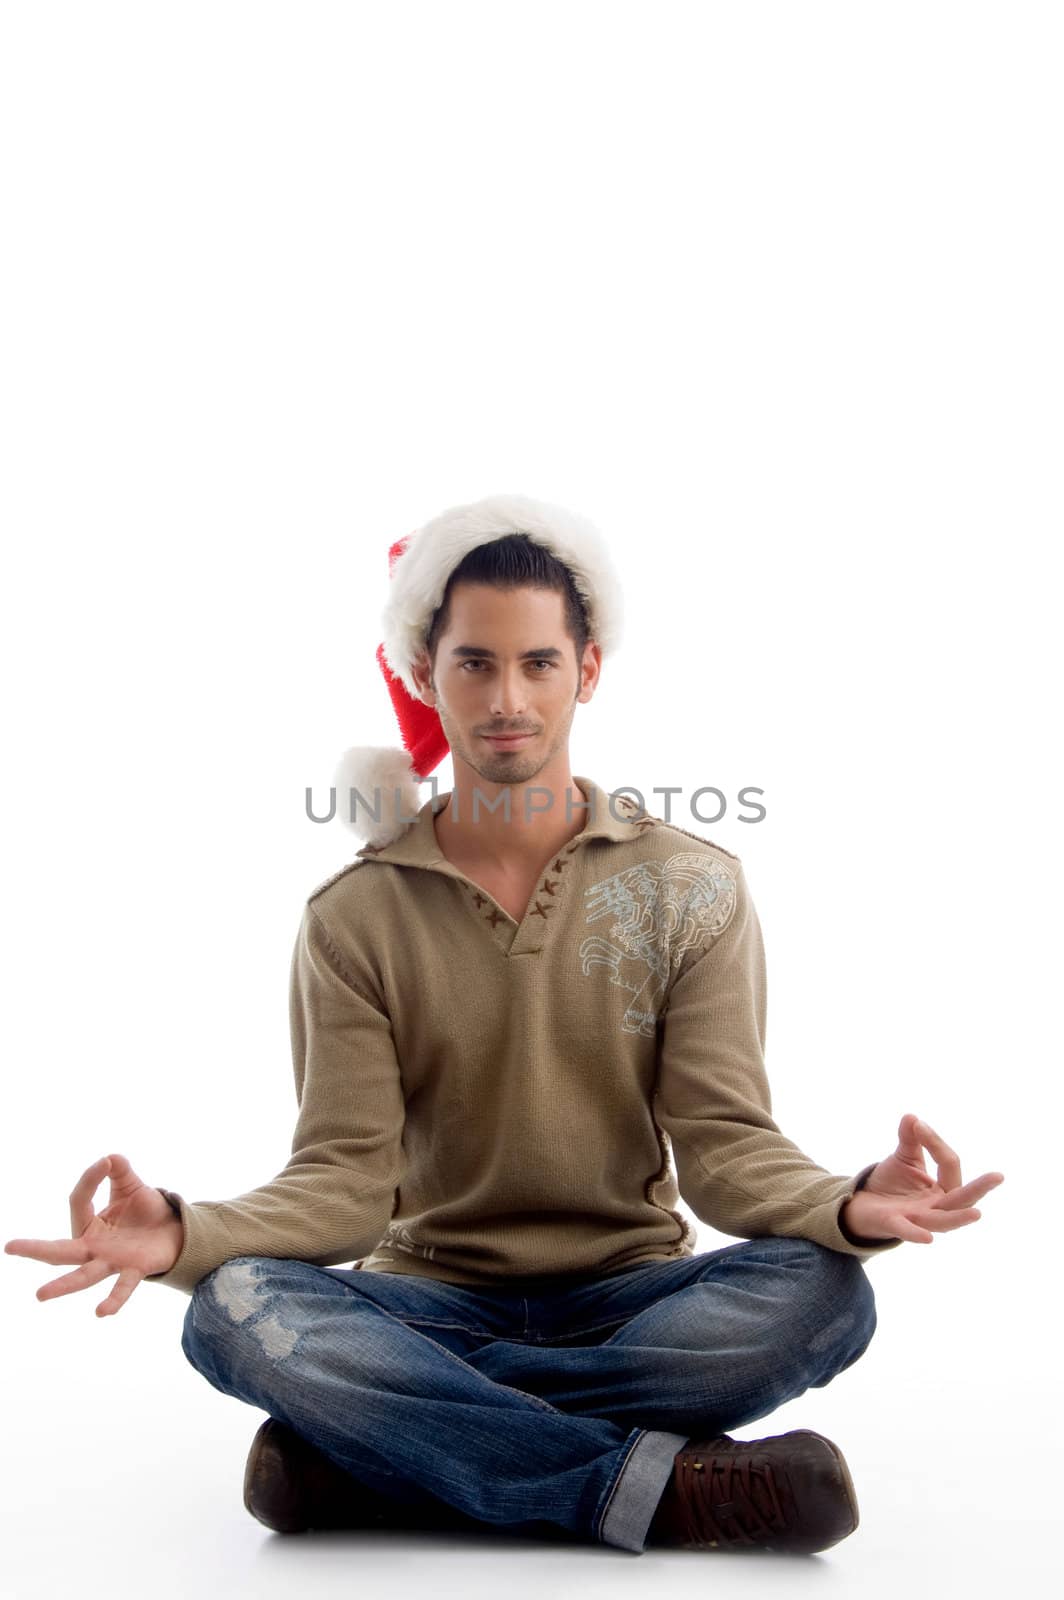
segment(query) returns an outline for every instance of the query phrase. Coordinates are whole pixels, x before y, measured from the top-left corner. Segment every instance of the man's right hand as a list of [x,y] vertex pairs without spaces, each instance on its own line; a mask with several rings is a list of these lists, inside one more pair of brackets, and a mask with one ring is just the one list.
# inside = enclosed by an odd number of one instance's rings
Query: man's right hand
[[[183,1224],[159,1190],[142,1182],[123,1155],[113,1154],[100,1159],[85,1171],[69,1197],[72,1237],[68,1240],[11,1239],[5,1245],[5,1253],[20,1255],[55,1265],[78,1264],[76,1270],[48,1282],[36,1290],[37,1299],[43,1301],[90,1287],[116,1272],[119,1276],[110,1293],[95,1309],[98,1317],[116,1313],[125,1303],[143,1277],[169,1271],[180,1255],[184,1240]],[[92,1206],[96,1191],[105,1177],[110,1178],[110,1198],[107,1207],[96,1215]]]

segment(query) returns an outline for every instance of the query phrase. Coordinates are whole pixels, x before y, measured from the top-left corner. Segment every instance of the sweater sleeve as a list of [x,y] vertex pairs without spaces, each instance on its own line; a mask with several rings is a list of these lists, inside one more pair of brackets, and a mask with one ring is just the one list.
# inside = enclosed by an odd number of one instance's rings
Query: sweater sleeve
[[272,1181],[230,1200],[189,1203],[173,1191],[162,1191],[184,1224],[183,1249],[171,1270],[145,1278],[191,1294],[198,1280],[225,1261],[243,1255],[296,1259],[324,1267],[368,1255],[381,1239],[391,1217],[404,1162],[401,1140],[406,1110],[389,1017],[377,1002],[357,987],[321,917],[308,902],[304,911],[290,967],[289,1016],[298,1113],[289,1162]]
[[771,1114],[771,1098],[764,1060],[767,984],[762,932],[741,864],[736,868],[732,914],[719,933],[673,980],[665,1007],[655,1104],[657,1119],[673,1144],[679,1191],[697,1217],[722,1233],[747,1238],[771,1235],[798,1236],[863,1259],[896,1247],[901,1239],[859,1240],[838,1221],[843,1204],[867,1179],[876,1162],[852,1177],[834,1175],[817,1165],[781,1132]]

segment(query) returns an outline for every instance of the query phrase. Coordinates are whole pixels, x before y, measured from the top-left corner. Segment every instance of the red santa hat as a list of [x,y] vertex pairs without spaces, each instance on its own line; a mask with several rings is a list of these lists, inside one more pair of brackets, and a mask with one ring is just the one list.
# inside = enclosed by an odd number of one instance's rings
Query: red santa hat
[[358,837],[378,847],[396,840],[414,818],[421,804],[418,788],[450,750],[436,709],[420,699],[411,668],[423,650],[433,615],[441,603],[450,573],[471,550],[512,533],[522,533],[551,551],[568,569],[587,610],[590,634],[605,657],[618,648],[622,627],[622,594],[604,539],[590,521],[556,505],[519,495],[495,495],[474,503],[452,507],[389,547],[390,596],[382,616],[383,641],[375,651],[399,724],[403,747],[355,746],[343,753],[334,774],[339,819]]

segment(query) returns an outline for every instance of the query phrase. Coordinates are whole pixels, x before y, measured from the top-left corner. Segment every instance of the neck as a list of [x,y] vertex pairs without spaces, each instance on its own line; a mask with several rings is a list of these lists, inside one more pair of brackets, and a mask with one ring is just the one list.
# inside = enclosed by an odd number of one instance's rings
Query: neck
[[455,784],[433,822],[437,837],[444,854],[516,869],[533,863],[536,867],[584,828],[587,818],[586,796],[571,774],[567,755],[561,753],[525,783],[498,783],[486,779],[458,757],[454,758]]

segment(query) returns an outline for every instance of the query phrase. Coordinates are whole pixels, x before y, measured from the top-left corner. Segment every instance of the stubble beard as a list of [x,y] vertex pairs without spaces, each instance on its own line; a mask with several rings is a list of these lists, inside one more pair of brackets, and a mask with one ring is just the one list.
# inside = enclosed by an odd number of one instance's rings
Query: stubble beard
[[[438,700],[436,707],[444,733],[453,755],[460,756],[484,781],[504,786],[524,784],[535,778],[566,743],[576,703],[575,695],[568,721],[558,729],[548,749],[540,752],[522,749],[507,755],[486,750],[483,754],[467,746],[464,737],[453,725]],[[542,738],[543,729],[534,736],[537,740]]]

